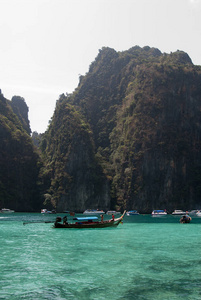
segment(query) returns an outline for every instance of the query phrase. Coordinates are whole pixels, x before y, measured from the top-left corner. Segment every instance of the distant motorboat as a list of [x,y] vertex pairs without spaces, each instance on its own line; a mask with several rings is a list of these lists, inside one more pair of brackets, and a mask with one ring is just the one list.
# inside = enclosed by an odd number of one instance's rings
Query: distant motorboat
[[201,210],[191,210],[191,211],[184,213],[184,215],[187,214],[190,216],[196,216],[194,217],[198,216],[196,217],[201,217]]
[[98,210],[92,209],[88,209],[84,211],[83,214],[86,215],[99,215],[104,214],[106,213],[102,210],[100,210],[96,209]]
[[116,215],[121,214],[121,212],[119,212],[110,210],[105,213],[108,215],[113,215],[111,214]]
[[197,210],[192,210],[187,213],[190,215],[196,216],[198,214],[196,213],[200,211]]
[[198,211],[196,214],[196,216],[201,217],[201,211]]
[[54,210],[49,211],[46,209],[41,209],[41,213],[44,214],[56,214],[56,211]]
[[10,209],[4,208],[3,207],[0,211],[2,213],[8,213],[9,214],[10,213],[14,213],[15,211]]
[[174,210],[172,213],[172,215],[184,215],[188,213],[181,210]]
[[126,214],[127,216],[138,215],[140,214],[136,211],[138,210],[129,210],[131,211],[127,211]]
[[153,209],[152,214],[153,217],[158,216],[166,216],[167,214],[168,213],[164,210],[154,210]]

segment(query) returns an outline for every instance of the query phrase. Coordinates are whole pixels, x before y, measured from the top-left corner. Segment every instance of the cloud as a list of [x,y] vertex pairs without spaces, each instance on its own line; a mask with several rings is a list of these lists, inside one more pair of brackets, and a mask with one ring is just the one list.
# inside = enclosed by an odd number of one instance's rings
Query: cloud
[[197,4],[201,3],[201,0],[189,0],[189,2],[193,4]]

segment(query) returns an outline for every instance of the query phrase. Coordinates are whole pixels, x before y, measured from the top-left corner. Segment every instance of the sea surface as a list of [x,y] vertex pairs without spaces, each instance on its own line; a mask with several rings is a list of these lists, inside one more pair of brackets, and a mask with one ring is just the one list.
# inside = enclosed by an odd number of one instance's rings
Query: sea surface
[[196,300],[201,299],[201,218],[193,216],[191,224],[179,224],[180,216],[153,217],[149,215],[126,216],[123,223],[116,228],[94,229],[54,229],[51,223],[44,223],[48,221],[54,221],[57,215],[63,216],[65,214],[52,215],[44,215],[35,213],[14,213],[9,215],[0,214],[0,300],[17,300],[21,299],[36,300],[42,299],[55,300],[75,299],[88,300],[123,299],[127,300],[150,299],[154,300],[177,299]]

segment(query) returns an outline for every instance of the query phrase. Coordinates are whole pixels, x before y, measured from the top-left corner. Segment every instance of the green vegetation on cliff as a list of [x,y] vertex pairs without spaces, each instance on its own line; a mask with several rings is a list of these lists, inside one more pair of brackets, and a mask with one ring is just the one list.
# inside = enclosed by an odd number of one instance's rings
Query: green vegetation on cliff
[[[42,169],[41,176],[43,180],[44,187],[46,187],[45,200],[44,204],[50,207],[53,207],[60,211],[69,209],[74,210],[84,210],[86,206],[91,206],[98,207],[103,204],[102,196],[107,206],[109,202],[107,183],[103,175],[102,168],[96,161],[91,129],[89,125],[78,110],[66,100],[63,94],[57,104],[57,106],[48,131],[44,135],[41,145],[42,155],[46,166]],[[107,193],[104,192],[106,188]]]
[[[90,65],[88,73],[84,76],[80,76],[80,82],[74,93],[68,96],[62,95],[59,100],[50,126],[44,137],[42,144],[43,155],[47,162],[47,167],[42,171],[49,174],[48,188],[52,198],[56,199],[54,205],[65,208],[73,207],[77,210],[88,207],[91,202],[91,207],[114,208],[133,208],[148,212],[155,208],[165,208],[170,210],[177,208],[189,209],[201,206],[200,156],[201,124],[200,111],[201,97],[200,88],[201,68],[193,65],[188,55],[182,51],[178,51],[169,55],[161,53],[158,49],[147,47],[141,48],[137,46],[123,52],[117,52],[113,49],[104,47],[100,51],[94,62]],[[88,186],[87,193],[76,193],[74,187],[80,185],[80,179],[89,161],[82,153],[91,153],[90,170],[97,170],[95,175],[92,171],[91,181],[92,185]],[[99,190],[95,189],[95,194],[93,186],[100,177],[103,184]],[[76,176],[70,176],[69,168],[77,170]],[[77,161],[79,157],[83,157],[82,162],[77,169]],[[82,181],[86,189],[86,181]]]

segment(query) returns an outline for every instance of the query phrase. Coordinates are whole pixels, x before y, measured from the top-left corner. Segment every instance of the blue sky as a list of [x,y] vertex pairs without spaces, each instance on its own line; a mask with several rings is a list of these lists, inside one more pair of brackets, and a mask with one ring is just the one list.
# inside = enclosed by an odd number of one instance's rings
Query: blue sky
[[1,13],[0,24],[0,35],[1,39],[0,56],[1,73],[0,78],[0,87],[6,99],[11,99],[15,94],[24,98],[29,108],[29,118],[32,131],[44,132],[47,128],[48,122],[53,114],[56,101],[62,93],[71,92],[77,87],[79,76],[88,72],[89,66],[98,54],[98,50],[104,46],[112,47],[117,51],[126,50],[136,45],[155,47],[164,52],[169,53],[179,49],[188,53],[194,64],[201,65],[201,0],[0,0],[0,9]]

